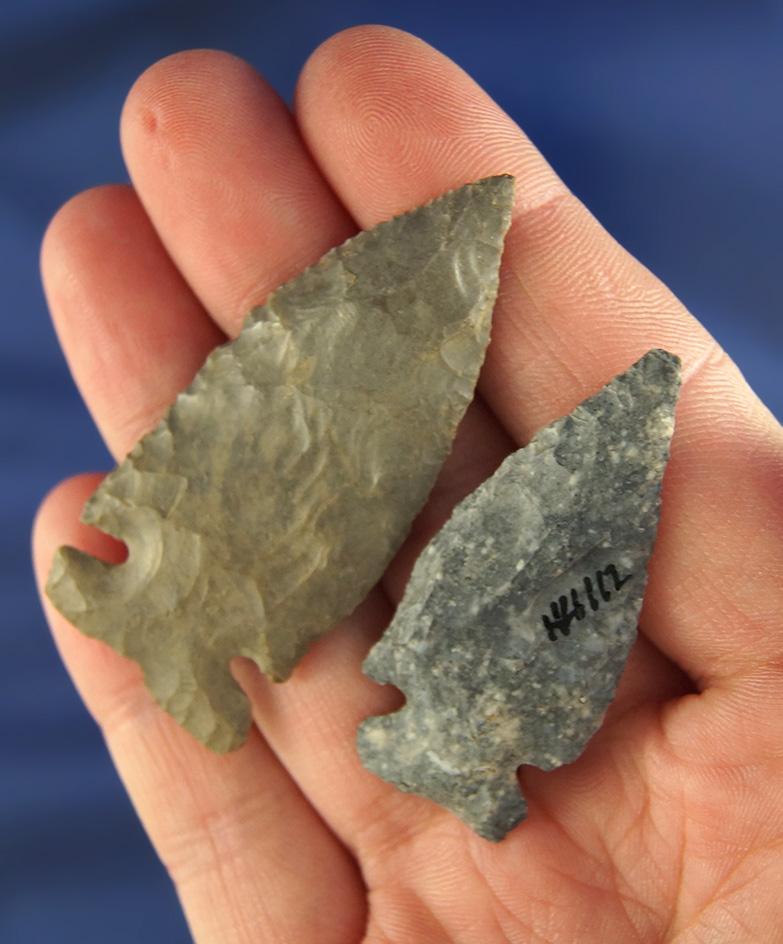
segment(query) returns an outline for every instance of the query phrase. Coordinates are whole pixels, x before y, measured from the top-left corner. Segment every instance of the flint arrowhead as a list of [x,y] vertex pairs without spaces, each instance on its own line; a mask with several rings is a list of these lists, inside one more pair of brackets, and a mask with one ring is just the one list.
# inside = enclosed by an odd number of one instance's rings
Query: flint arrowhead
[[378,682],[395,684],[408,698],[403,709],[364,721],[358,733],[358,750],[365,767],[401,788],[429,798],[453,811],[482,836],[497,841],[527,815],[516,774],[519,764],[530,764],[549,770],[576,759],[601,723],[634,640],[658,518],[660,485],[668,453],[679,386],[679,359],[655,349],[568,415],[540,431],[528,446],[510,455],[491,478],[463,501],[420,556],[391,626],[366,659],[364,671]]
[[251,311],[237,339],[216,349],[161,421],[106,478],[84,508],[82,520],[127,543],[128,561],[113,567],[68,546],[57,551],[46,588],[52,603],[77,627],[140,663],[148,687],[161,706],[209,747],[222,752],[243,742],[249,725],[249,705],[228,670],[231,657],[247,656],[274,680],[285,680],[310,643],[355,608],[382,574],[428,494],[472,394],[487,343],[504,236],[510,221],[514,179],[501,175],[469,184],[345,242]]

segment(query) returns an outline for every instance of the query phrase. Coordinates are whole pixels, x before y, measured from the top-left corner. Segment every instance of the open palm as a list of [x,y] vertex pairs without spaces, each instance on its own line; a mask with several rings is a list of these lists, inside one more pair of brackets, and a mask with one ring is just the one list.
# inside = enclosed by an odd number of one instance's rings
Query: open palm
[[[517,202],[505,252],[492,341],[476,397],[426,509],[379,587],[352,617],[314,646],[286,685],[275,686],[240,659],[234,672],[251,698],[256,726],[241,750],[221,758],[202,747],[153,703],[134,664],[79,634],[44,601],[63,658],[102,730],[136,808],[177,887],[195,939],[200,943],[491,944],[498,942],[783,942],[783,543],[783,437],[780,429],[709,335],[656,279],[619,247],[567,190],[522,132],[457,65],[420,41],[390,28],[364,27],[337,34],[314,53],[299,78],[294,116],[250,66],[226,54],[200,50],[169,57],[146,71],[130,92],[122,117],[122,143],[133,186],[105,186],[78,195],[57,213],[45,237],[41,266],[52,315],[74,376],[110,449],[119,458],[152,426],[216,344],[236,333],[248,308],[353,233],[465,182],[499,172],[517,176]],[[394,707],[399,696],[361,676],[360,662],[389,619],[417,553],[457,501],[491,473],[502,457],[656,345],[683,357],[684,383],[640,635],[605,723],[578,762],[555,772],[520,771],[530,816],[500,844],[489,844],[431,802],[399,792],[361,768],[353,744],[359,720]],[[61,484],[45,499],[35,524],[34,555],[42,584],[55,546],[67,542],[114,561],[123,549],[76,519],[99,477],[87,474]]]

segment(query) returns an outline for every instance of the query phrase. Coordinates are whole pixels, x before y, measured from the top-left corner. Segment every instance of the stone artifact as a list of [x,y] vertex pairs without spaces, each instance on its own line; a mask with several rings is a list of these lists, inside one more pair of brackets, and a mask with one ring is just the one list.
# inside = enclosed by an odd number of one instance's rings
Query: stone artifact
[[395,684],[408,698],[403,709],[364,721],[359,730],[358,749],[364,766],[402,789],[425,796],[453,811],[483,837],[499,841],[527,815],[516,772],[521,763],[549,770],[574,760],[601,723],[634,639],[658,517],[660,484],[667,459],[679,384],[679,359],[655,349],[568,415],[540,431],[528,446],[507,457],[495,474],[456,507],[451,517],[419,557],[391,626],[366,659],[363,670],[378,682]]
[[250,722],[249,704],[228,670],[231,657],[247,656],[274,680],[285,680],[310,643],[354,609],[381,575],[427,497],[472,394],[487,343],[504,237],[510,222],[514,178],[500,175],[467,185],[345,242],[250,312],[238,338],[212,352],[191,385],[87,501],[81,519],[128,544],[128,561],[113,567],[68,546],[57,550],[46,590],[52,602],[74,625],[141,664],[146,684],[160,705],[201,741],[218,752],[235,748],[244,740]]

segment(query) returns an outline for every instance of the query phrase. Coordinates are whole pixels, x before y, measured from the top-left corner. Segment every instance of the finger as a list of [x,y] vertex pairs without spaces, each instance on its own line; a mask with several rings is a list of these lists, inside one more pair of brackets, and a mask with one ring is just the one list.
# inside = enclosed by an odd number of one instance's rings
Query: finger
[[505,248],[500,295],[494,318],[493,337],[480,385],[486,401],[517,443],[525,442],[534,430],[569,410],[652,347],[663,346],[683,357],[685,380],[643,626],[653,642],[703,686],[783,656],[783,635],[770,589],[779,586],[783,565],[780,540],[781,431],[715,342],[664,286],[619,246],[572,195],[512,120],[453,62],[411,35],[383,27],[359,27],[334,36],[314,53],[300,76],[296,98],[298,122],[319,167],[362,227],[464,182],[490,173],[511,172],[518,178],[515,217]]
[[141,434],[150,429],[179,391],[187,386],[211,349],[225,339],[172,264],[131,187],[112,185],[94,188],[71,199],[57,213],[47,228],[41,251],[42,278],[52,318],[72,374],[110,450],[118,458],[125,454]]
[[[89,710],[101,727],[115,763],[145,828],[175,883],[194,936],[200,944],[256,944],[260,941],[333,941],[337,944],[360,940],[364,923],[364,889],[353,862],[298,790],[260,735],[255,730],[240,751],[219,757],[204,748],[156,707],[143,685],[138,668],[105,646],[78,633],[42,598],[59,650]],[[115,542],[77,522],[80,507],[99,482],[99,476],[87,475],[64,482],[46,498],[35,521],[33,553],[38,584],[42,587],[54,548],[64,542],[114,562],[122,553]]]
[[353,233],[355,226],[312,162],[286,105],[249,64],[229,54],[207,50],[196,50],[169,56],[149,68],[135,83],[125,103],[121,123],[123,153],[135,187],[166,248],[189,284],[221,327],[230,335],[235,335],[249,308],[264,301],[266,295]]

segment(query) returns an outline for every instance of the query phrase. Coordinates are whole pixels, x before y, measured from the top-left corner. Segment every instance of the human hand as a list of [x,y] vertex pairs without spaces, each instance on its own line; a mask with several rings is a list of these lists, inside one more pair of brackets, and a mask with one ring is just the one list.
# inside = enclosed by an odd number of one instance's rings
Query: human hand
[[[404,944],[531,942],[783,942],[783,631],[781,624],[783,434],[725,355],[665,287],[620,248],[568,191],[512,121],[452,62],[406,33],[366,26],[333,36],[306,64],[297,89],[295,119],[251,67],[225,54],[202,51],[179,54],[156,64],[136,82],[122,114],[122,146],[135,189],[110,185],[80,194],[58,212],[43,241],[42,271],[53,318],[76,380],[113,454],[120,459],[188,383],[212,346],[237,332],[246,310],[347,236],[460,184],[496,172],[517,177],[516,219],[508,236],[491,345],[476,397],[429,503],[382,583],[353,617],[315,644],[288,683],[276,686],[241,661],[235,672],[251,699],[257,728],[240,751],[221,757],[207,751],[152,702],[136,665],[77,632],[43,600],[63,660],[99,724],[140,817],[178,889],[195,938],[201,944],[284,942]],[[657,345],[683,357],[684,383],[639,638],[604,724],[578,761],[557,771],[521,770],[530,816],[499,845],[488,844],[446,811],[378,780],[359,765],[354,744],[358,722],[396,706],[396,695],[363,677],[360,662],[387,622],[418,552],[457,501],[491,473],[503,456]],[[110,560],[122,558],[119,545],[76,520],[100,477],[86,474],[63,483],[46,498],[35,523],[34,556],[41,586],[55,547],[67,542]]]

